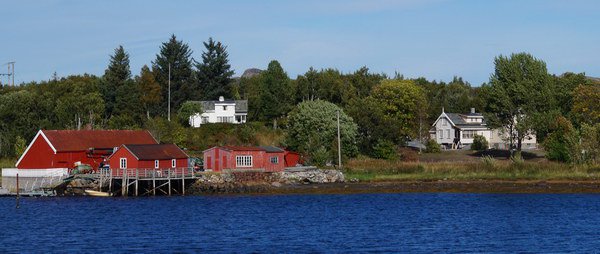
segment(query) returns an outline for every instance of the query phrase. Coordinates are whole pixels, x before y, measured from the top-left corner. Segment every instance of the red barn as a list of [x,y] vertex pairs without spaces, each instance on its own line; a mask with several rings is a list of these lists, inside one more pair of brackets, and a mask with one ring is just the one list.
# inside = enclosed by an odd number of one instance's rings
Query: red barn
[[36,135],[16,164],[17,169],[59,169],[72,168],[75,162],[80,162],[85,164],[89,164],[94,168],[98,168],[105,158],[112,154],[114,149],[124,144],[157,144],[157,142],[148,131],[120,130],[40,130]]
[[177,146],[173,144],[160,144],[134,145],[126,144],[119,147],[119,149],[108,158],[109,164],[111,169],[161,169],[184,168],[188,168],[188,160],[189,156]]
[[[276,171],[282,171],[288,163],[285,160],[285,150],[271,146],[252,147],[234,146],[224,146],[220,147],[214,147],[204,151],[204,170],[219,172],[225,170],[252,170],[267,171],[271,172]],[[297,163],[289,162],[295,165]]]

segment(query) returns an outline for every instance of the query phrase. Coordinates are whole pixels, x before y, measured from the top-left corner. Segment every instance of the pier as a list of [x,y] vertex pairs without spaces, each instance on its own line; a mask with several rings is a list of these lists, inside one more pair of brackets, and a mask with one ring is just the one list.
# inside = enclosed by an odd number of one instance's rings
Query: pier
[[186,184],[192,184],[197,177],[193,168],[169,168],[167,169],[102,169],[94,174],[89,174],[89,177],[97,180],[99,186],[98,191],[107,192],[113,195],[119,194],[122,196],[137,196],[174,195],[185,195]]

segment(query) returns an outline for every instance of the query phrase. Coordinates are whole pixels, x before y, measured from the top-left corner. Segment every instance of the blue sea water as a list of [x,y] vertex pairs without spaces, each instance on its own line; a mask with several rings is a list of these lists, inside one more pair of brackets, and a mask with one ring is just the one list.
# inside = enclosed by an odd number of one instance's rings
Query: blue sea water
[[344,195],[272,195],[159,197],[129,198],[95,198],[85,197],[23,198],[19,209],[15,208],[15,198],[0,198],[0,253],[46,253],[50,252],[73,253],[187,253],[210,252],[239,253],[255,252],[262,253],[343,253],[354,252],[449,253],[484,253],[503,252],[514,253],[585,252],[600,252],[600,195],[574,194],[441,194],[366,194]]

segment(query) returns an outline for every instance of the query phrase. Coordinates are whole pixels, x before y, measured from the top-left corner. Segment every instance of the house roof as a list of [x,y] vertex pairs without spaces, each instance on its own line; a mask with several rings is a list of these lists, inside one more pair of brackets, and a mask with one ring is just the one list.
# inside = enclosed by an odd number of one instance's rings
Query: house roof
[[274,146],[260,146],[260,148],[261,148],[267,152],[271,153],[274,152],[285,152],[285,150]]
[[216,100],[213,100],[209,101],[193,101],[202,105],[202,109],[206,111],[211,110],[215,110],[215,104],[235,104],[235,112],[243,113],[248,111],[248,101],[246,100],[226,100],[222,101]]
[[281,152],[285,152],[285,150],[274,146],[223,146],[221,147],[214,147],[207,150],[209,150],[214,148],[218,148],[231,151],[264,151],[268,153]]
[[[472,123],[464,121],[463,117],[460,116],[463,114],[451,113],[445,113],[455,126],[460,128],[463,127],[485,127],[485,119],[481,122],[472,122]],[[469,116],[481,116],[481,114],[477,113],[470,113]]]
[[56,152],[65,151],[82,151],[91,148],[112,148],[117,147],[123,144],[157,144],[157,142],[148,131],[144,130],[41,130],[43,135],[54,149]]
[[139,160],[159,160],[182,159],[189,158],[189,156],[177,146],[174,144],[124,144],[123,146],[128,150]]

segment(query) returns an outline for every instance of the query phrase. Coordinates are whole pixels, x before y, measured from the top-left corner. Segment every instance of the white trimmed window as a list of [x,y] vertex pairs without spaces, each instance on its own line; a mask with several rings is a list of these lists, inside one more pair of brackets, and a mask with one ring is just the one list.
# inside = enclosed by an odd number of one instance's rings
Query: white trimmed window
[[270,158],[270,162],[273,164],[278,164],[279,162],[279,157],[275,156],[271,157]]
[[447,138],[451,138],[451,131],[449,128],[447,131]]
[[470,130],[466,130],[462,132],[462,138],[465,139],[470,139],[474,138],[474,136],[476,133],[476,131]]
[[439,139],[443,139],[443,130],[438,130],[438,135]]
[[252,156],[250,155],[244,155],[240,156],[236,156],[236,167],[252,167]]
[[155,160],[154,163],[155,170],[156,169],[160,168],[159,167],[159,160]]
[[120,158],[120,169],[126,169],[127,167],[127,159],[125,158]]
[[176,166],[176,159],[172,159],[171,164],[172,168],[175,168]]

